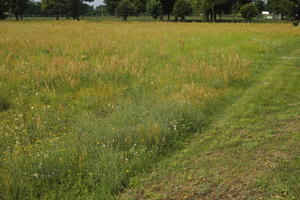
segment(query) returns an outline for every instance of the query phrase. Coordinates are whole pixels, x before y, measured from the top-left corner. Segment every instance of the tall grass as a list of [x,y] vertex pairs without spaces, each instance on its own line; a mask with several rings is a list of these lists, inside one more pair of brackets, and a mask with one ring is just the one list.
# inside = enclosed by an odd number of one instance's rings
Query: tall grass
[[245,89],[255,82],[256,77],[266,70],[288,50],[289,45],[299,37],[300,31],[285,24],[276,25],[230,24],[133,23],[106,22],[102,23],[76,22],[5,22],[0,24],[0,195],[1,199],[112,199],[128,182],[130,178],[148,168],[177,143],[192,134],[199,132]]

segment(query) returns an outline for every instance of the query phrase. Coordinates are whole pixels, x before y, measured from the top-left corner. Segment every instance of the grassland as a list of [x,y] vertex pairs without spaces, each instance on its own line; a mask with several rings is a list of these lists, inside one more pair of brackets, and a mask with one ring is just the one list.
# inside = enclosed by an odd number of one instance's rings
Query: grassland
[[182,147],[183,142],[193,134],[203,132],[229,106],[243,95],[246,89],[251,87],[269,71],[285,56],[297,48],[300,30],[288,24],[211,24],[157,23],[134,23],[106,22],[100,23],[84,22],[35,22],[0,22],[0,199],[113,199],[132,178],[150,169],[153,164]]
[[195,134],[186,144],[183,149],[170,157],[161,161],[146,175],[137,177],[131,181],[131,187],[120,195],[120,200],[136,199],[141,200],[149,199],[153,200],[174,199],[203,200],[220,199],[241,199],[254,200],[258,199],[271,200],[281,199],[292,200],[300,199],[300,98],[299,82],[300,78],[299,61],[300,50],[298,49],[283,59],[267,73],[252,87],[245,92],[233,105],[228,107],[220,117],[212,123],[208,129],[200,134]]

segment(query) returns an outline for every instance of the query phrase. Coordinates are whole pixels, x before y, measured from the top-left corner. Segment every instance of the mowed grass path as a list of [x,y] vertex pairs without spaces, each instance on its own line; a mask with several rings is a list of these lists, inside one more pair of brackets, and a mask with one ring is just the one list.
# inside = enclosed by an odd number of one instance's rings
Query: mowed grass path
[[170,199],[187,199],[191,200],[202,199],[288,199],[292,200],[300,199],[300,87],[299,83],[300,77],[300,49],[287,56],[273,69],[269,72],[252,88],[247,91],[244,96],[226,110],[222,116],[214,123],[208,131],[193,137],[186,147],[169,159],[164,160],[147,176],[132,181],[132,189],[121,195],[120,199],[151,199],[155,200]]
[[46,22],[0,22],[0,199],[113,199],[130,182],[131,178],[143,173],[161,159],[182,147],[182,141],[194,134],[203,132],[222,112],[268,71],[272,69],[279,60],[297,47],[300,30],[288,24],[219,24],[153,23],[129,23],[107,22],[102,23],[82,22]]

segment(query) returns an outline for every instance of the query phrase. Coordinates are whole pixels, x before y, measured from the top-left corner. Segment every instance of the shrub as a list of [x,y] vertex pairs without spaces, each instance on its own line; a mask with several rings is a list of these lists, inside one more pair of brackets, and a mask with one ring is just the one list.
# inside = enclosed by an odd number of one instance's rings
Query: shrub
[[256,17],[259,13],[258,9],[256,7],[253,3],[248,3],[250,4],[247,4],[241,7],[240,11],[243,18],[249,20],[250,20],[254,17]]
[[7,98],[2,96],[0,96],[0,112],[7,110],[10,106],[10,104]]
[[294,20],[296,21],[293,21],[293,26],[298,26],[299,25],[299,21],[298,20]]

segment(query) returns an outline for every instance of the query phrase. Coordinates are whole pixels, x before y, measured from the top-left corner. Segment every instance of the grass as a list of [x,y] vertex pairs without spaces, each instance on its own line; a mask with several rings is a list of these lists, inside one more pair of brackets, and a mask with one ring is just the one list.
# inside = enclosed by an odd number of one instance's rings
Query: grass
[[261,78],[255,86],[250,89],[221,115],[211,126],[208,130],[194,136],[181,151],[169,158],[161,161],[149,174],[137,177],[131,181],[131,188],[122,194],[119,199],[203,199],[287,199],[294,200],[300,198],[300,159],[299,155],[300,151],[300,112],[299,105],[300,95],[298,82],[300,77],[299,64],[298,58],[300,54],[299,48],[290,55],[288,60],[282,60],[269,72]]
[[1,99],[0,126],[0,199],[113,199],[135,177],[146,172],[156,163],[182,147],[182,142],[196,133],[203,132],[223,111],[243,94],[245,90],[254,84],[284,56],[295,49],[300,34],[299,29],[287,24],[208,24],[163,23],[77,22],[66,21],[59,22],[0,22],[0,79]]

